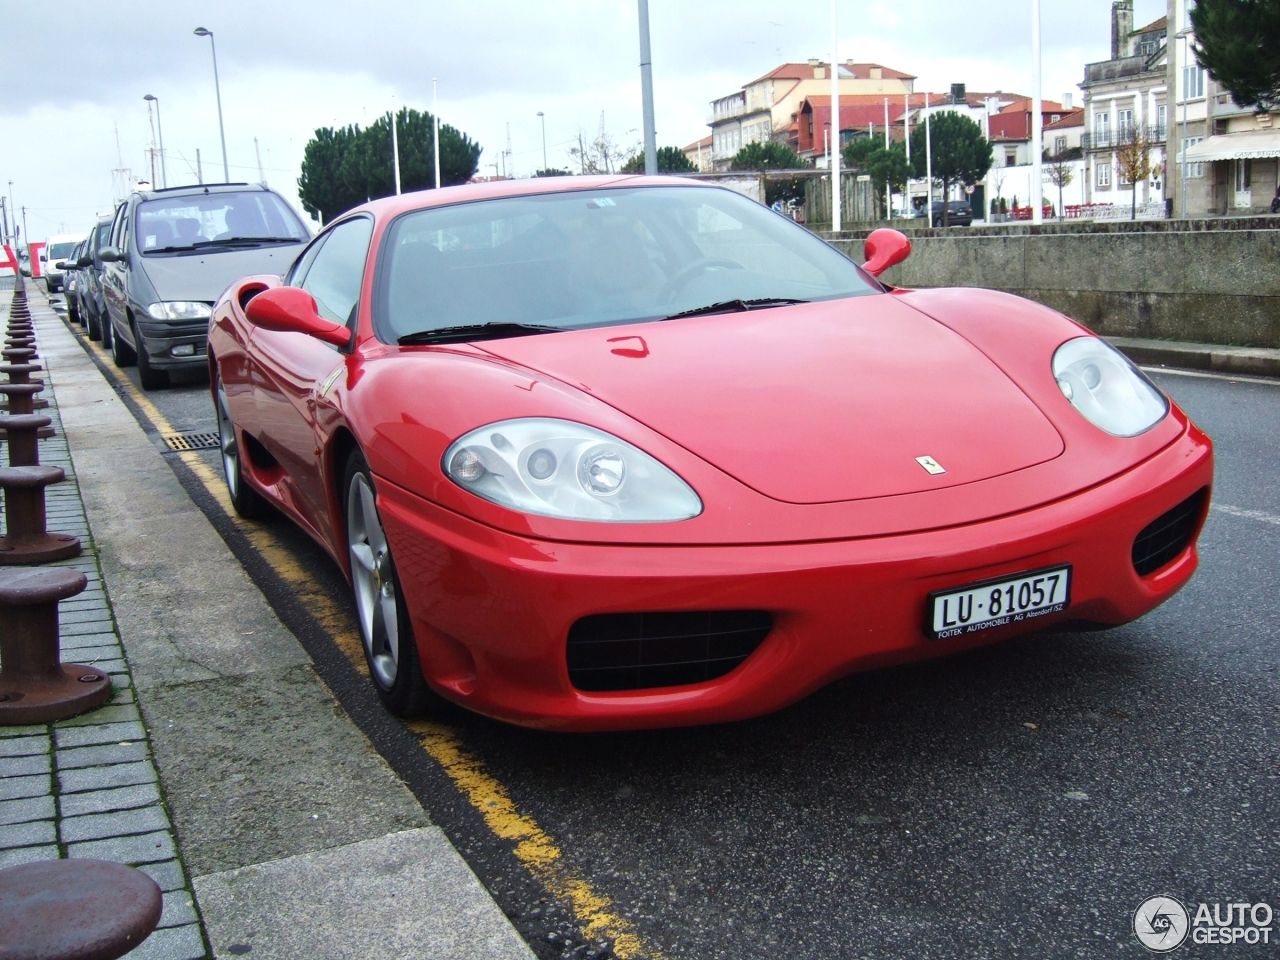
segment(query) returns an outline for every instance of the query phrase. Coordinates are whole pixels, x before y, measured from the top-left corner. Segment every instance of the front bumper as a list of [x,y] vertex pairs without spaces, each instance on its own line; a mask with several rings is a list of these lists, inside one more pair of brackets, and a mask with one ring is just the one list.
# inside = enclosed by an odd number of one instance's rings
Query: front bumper
[[[1212,448],[1207,438],[1192,425],[1177,441],[1120,476],[1063,500],[991,521],[906,535],[826,542],[748,546],[617,546],[543,541],[516,536],[474,522],[381,479],[378,498],[429,682],[448,699],[487,715],[523,725],[566,730],[641,728],[732,721],[778,710],[850,672],[942,655],[1071,620],[1116,625],[1138,618],[1169,598],[1190,578],[1197,564],[1195,537],[1181,554],[1146,578],[1135,573],[1131,555],[1134,537],[1153,520],[1213,481]],[[742,665],[720,679],[695,685],[613,693],[585,693],[571,686],[566,663],[567,631],[581,617],[598,613],[750,609],[771,611],[774,630]],[[1071,606],[1061,613],[946,641],[925,638],[925,602],[931,591],[1064,563],[1074,566]]]
[[[207,343],[208,319],[190,321],[169,321],[165,322],[137,321],[139,339],[138,350],[145,349],[151,365],[157,369],[176,369],[207,365]],[[190,344],[192,353],[175,357],[173,349]]]

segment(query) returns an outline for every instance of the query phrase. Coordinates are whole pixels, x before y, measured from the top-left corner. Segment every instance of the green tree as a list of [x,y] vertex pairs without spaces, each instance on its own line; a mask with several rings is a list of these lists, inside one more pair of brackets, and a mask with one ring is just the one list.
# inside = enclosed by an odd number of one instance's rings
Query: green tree
[[842,151],[842,160],[846,168],[857,173],[869,175],[877,201],[877,210],[884,207],[886,183],[890,190],[904,191],[910,174],[910,165],[906,158],[904,143],[893,142],[887,149],[882,141],[874,137],[864,137],[851,141]]
[[[666,146],[658,149],[657,154],[657,166],[659,174],[677,174],[697,172],[697,168],[680,148],[671,146]],[[643,151],[632,156],[621,168],[622,173],[641,174],[645,172],[645,160]]]
[[[392,153],[391,114],[386,114],[365,130],[355,125],[340,129],[321,128],[306,146],[298,188],[304,210],[326,222],[353,206],[394,193],[394,169]],[[435,179],[433,116],[404,107],[396,115],[402,190],[411,191],[434,187]],[[440,125],[440,161],[442,186],[468,182],[477,170],[481,147],[451,125]]]
[[560,177],[572,175],[570,171],[558,168],[547,168],[536,171],[533,177]]
[[1197,61],[1232,94],[1233,99],[1242,106],[1270,110],[1280,106],[1280,4],[1273,0],[1201,0],[1190,10],[1195,36],[1195,53]]
[[[931,115],[929,121],[933,179],[943,187],[943,226],[949,225],[949,208],[945,202],[952,184],[972,185],[985,176],[992,165],[992,146],[984,137],[978,124],[964,115],[951,111],[942,111]],[[922,123],[911,133],[912,175],[917,178],[926,176],[926,125]]]
[[[744,145],[732,159],[730,169],[734,171],[753,171],[764,172],[807,168],[809,164],[786,145],[777,141],[759,141]],[[780,179],[768,178],[765,184],[765,201],[768,206],[780,200],[787,201],[804,198],[804,185],[801,179]]]

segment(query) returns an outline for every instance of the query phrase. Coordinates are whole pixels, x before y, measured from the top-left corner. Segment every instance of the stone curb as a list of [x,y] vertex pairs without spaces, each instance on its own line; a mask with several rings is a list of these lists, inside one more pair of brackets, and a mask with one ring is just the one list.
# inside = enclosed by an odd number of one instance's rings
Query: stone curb
[[1108,341],[1137,364],[1209,371],[1231,374],[1280,378],[1280,349],[1237,347],[1212,344],[1176,342],[1117,337],[1106,337]]

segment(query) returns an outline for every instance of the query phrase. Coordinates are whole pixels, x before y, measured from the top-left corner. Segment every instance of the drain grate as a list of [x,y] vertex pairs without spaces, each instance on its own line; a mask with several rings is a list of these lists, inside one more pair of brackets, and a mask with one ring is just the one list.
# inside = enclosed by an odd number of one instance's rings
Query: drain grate
[[216,433],[197,432],[193,433],[167,434],[161,436],[170,449],[181,452],[193,450],[216,449],[220,447],[219,437]]

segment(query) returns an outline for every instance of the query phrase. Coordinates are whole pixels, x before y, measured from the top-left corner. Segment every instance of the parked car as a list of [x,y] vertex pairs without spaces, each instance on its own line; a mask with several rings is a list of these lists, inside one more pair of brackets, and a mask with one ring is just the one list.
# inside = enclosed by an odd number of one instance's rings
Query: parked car
[[105,266],[100,257],[101,250],[108,245],[113,216],[109,215],[99,218],[87,238],[86,247],[83,257],[83,284],[80,293],[80,306],[87,332],[91,340],[100,341],[106,339],[104,345],[110,348],[109,325],[106,321],[106,308],[102,284],[102,277]]
[[282,276],[243,277],[216,302],[210,326],[210,382],[230,500],[243,516],[272,504],[323,544],[350,580],[371,680],[388,710],[411,713],[437,696],[511,723],[574,731],[734,721],[778,709],[848,672],[944,654],[1072,620],[1111,626],[1145,615],[1190,579],[1212,480],[1212,445],[1179,408],[1107,342],[1053,310],[1008,294],[974,289],[895,290],[875,278],[911,250],[902,233],[880,229],[867,238],[865,270],[800,226],[725,188],[664,177],[577,177],[468,185],[386,198],[352,210],[327,227]]
[[68,319],[77,323],[81,323],[81,316],[79,306],[79,295],[83,282],[83,269],[80,265],[80,259],[88,242],[86,238],[75,245],[66,259],[58,261],[56,265],[63,271],[63,280],[64,294]]
[[102,282],[113,360],[119,367],[137,363],[143,388],[150,389],[168,384],[170,370],[205,368],[207,329],[212,305],[229,283],[247,273],[283,273],[310,237],[309,229],[279,194],[263,186],[230,184],[214,186],[192,186],[134,193],[116,212],[108,239],[98,256],[105,265]]
[[49,294],[62,290],[64,271],[58,265],[69,257],[77,244],[85,238],[85,234],[61,234],[48,237],[43,248],[39,251],[40,268],[45,280],[46,290]]
[[[944,226],[944,206],[948,212],[945,225],[952,226],[970,226],[974,218],[972,208],[968,201],[949,201],[945,204],[941,201],[934,200],[932,204],[932,222],[935,227]],[[922,203],[913,213],[913,219],[924,219],[927,215]]]

